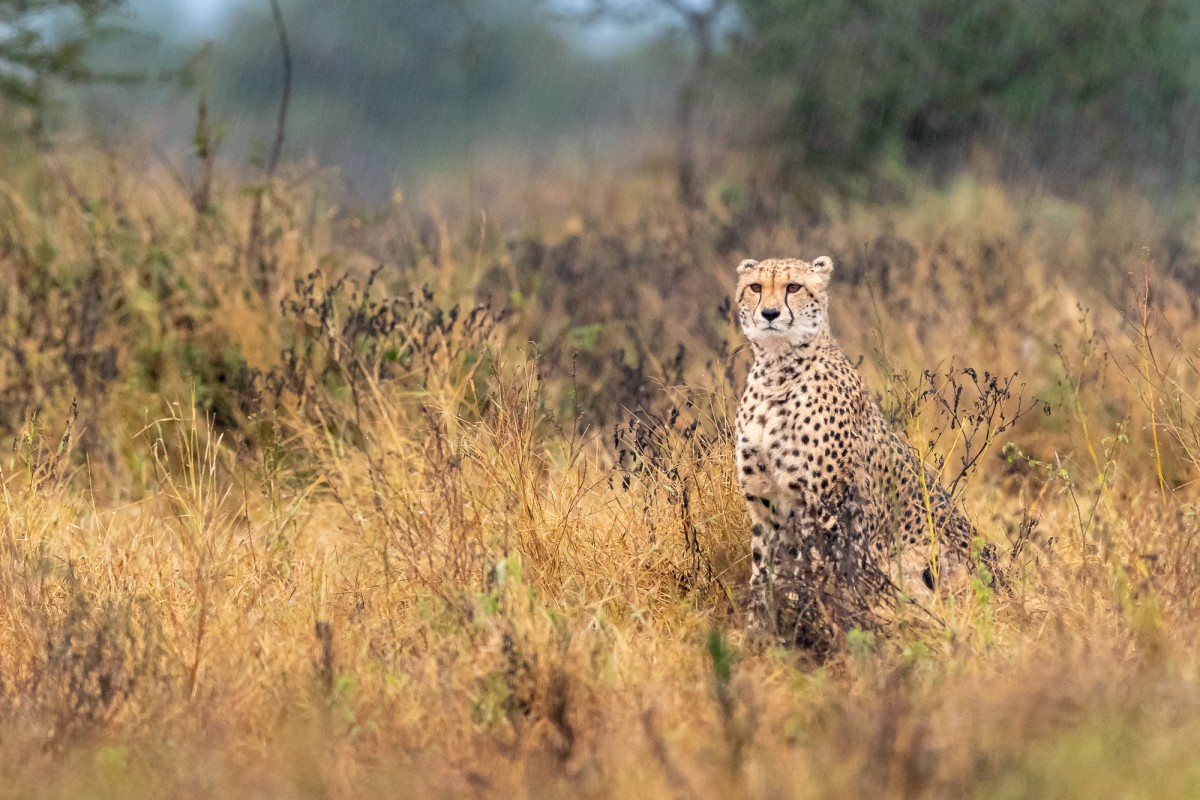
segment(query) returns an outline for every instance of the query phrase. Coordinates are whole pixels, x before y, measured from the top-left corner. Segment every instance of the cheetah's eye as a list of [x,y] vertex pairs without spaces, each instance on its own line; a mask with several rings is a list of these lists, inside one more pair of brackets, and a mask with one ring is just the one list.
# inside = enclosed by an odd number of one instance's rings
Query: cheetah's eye
[[789,283],[786,288],[787,294],[792,294],[800,291],[801,285],[797,283]]
[[761,293],[762,288],[760,283],[751,283],[748,288],[755,293]]

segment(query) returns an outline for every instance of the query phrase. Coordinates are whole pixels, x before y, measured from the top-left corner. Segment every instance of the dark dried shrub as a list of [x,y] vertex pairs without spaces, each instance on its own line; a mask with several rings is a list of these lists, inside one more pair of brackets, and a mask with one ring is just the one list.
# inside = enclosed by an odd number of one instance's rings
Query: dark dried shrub
[[431,382],[459,389],[466,411],[479,406],[479,398],[487,392],[487,369],[499,337],[504,315],[480,305],[466,310],[459,306],[439,307],[428,289],[379,298],[374,291],[381,268],[372,272],[361,286],[345,276],[330,284],[319,270],[296,282],[293,294],[282,303],[283,319],[295,325],[295,341],[282,351],[279,365],[263,378],[268,402],[293,407],[309,422],[322,420],[351,441],[361,441],[364,414],[369,413],[366,392],[384,385],[411,391],[427,388]]

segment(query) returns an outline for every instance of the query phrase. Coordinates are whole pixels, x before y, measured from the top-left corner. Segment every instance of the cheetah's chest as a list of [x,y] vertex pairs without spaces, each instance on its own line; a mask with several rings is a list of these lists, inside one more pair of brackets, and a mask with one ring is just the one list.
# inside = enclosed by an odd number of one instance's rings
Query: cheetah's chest
[[846,393],[836,391],[836,384],[827,381],[818,367],[796,371],[795,377],[774,383],[760,379],[759,384],[749,383],[738,414],[738,473],[745,493],[769,498],[814,503],[833,492],[842,482],[850,461],[850,435],[851,405]]

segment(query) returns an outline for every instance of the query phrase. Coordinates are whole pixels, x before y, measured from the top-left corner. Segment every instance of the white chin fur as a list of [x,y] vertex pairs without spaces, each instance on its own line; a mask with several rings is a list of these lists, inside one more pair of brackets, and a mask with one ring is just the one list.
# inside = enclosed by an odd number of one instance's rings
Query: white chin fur
[[819,332],[821,326],[810,326],[794,325],[784,328],[763,329],[760,324],[756,324],[751,328],[743,327],[743,332],[752,342],[768,348],[786,348],[804,344],[812,340]]

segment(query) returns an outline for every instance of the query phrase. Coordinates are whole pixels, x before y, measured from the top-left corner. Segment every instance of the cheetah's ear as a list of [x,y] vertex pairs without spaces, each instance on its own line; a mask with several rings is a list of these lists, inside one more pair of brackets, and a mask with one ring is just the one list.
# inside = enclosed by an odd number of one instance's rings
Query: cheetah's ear
[[815,259],[812,263],[812,271],[817,274],[827,276],[832,273],[833,267],[833,260],[828,256],[822,256]]
[[757,265],[758,261],[751,259],[745,259],[737,266],[737,273],[742,274]]

